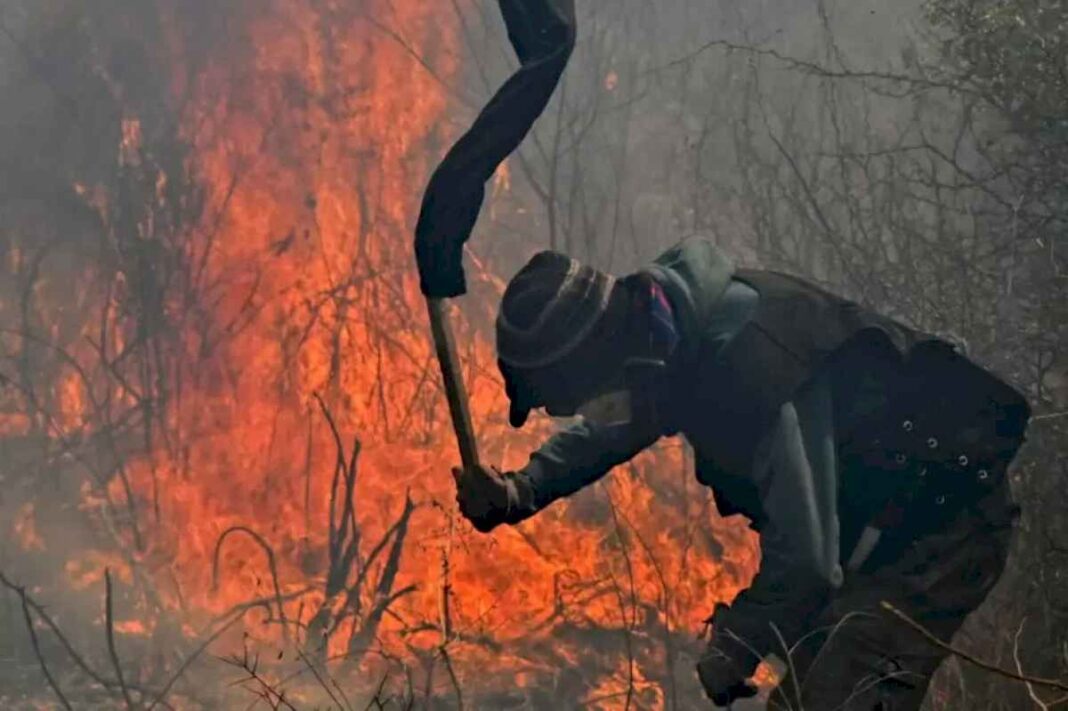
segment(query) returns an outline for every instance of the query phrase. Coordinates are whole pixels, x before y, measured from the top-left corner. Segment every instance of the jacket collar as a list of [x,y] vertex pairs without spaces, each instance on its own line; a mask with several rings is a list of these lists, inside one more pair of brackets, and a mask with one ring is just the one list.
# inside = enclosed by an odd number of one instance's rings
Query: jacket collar
[[680,351],[694,349],[699,345],[703,329],[701,324],[706,323],[730,282],[736,268],[731,259],[710,241],[699,237],[691,237],[681,242],[664,253],[644,269],[664,290],[672,306],[680,340]]

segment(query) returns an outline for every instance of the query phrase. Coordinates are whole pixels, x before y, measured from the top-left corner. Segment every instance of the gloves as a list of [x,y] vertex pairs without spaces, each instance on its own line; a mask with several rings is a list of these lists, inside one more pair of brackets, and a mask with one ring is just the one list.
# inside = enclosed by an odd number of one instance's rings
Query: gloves
[[711,644],[697,665],[698,676],[708,696],[717,707],[728,707],[737,699],[754,697],[759,690],[746,679],[746,675],[731,657]]
[[729,634],[725,635],[717,629],[717,618],[722,625],[723,617],[731,608],[723,603],[718,603],[714,612],[705,622],[711,626],[713,635],[704,654],[697,664],[698,676],[708,696],[717,707],[729,707],[735,700],[755,696],[758,692],[757,687],[748,681],[760,661],[756,654]]
[[472,469],[453,468],[452,472],[457,486],[457,499],[462,515],[469,520],[479,532],[488,533],[502,523],[516,523],[534,514],[533,491],[524,475],[511,472],[503,474],[494,468],[480,466]]

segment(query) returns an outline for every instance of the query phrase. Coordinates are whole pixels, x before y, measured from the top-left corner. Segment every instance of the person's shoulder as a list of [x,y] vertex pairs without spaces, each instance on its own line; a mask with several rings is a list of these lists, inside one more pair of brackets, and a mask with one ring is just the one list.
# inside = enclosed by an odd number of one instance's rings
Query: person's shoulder
[[736,269],[733,260],[713,241],[705,236],[693,235],[682,240],[659,256],[648,269],[667,291],[669,299],[678,311],[686,330],[692,332],[706,322],[729,284]]
[[684,264],[709,266],[713,265],[721,269],[726,268],[733,273],[734,265],[730,257],[718,246],[710,235],[700,234],[694,234],[681,239],[661,254],[655,259],[654,264],[667,267]]

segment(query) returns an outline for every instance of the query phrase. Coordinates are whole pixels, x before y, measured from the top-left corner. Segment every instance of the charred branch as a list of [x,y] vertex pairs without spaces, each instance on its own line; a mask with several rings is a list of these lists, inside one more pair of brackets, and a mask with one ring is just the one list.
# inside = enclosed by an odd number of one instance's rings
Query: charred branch
[[288,625],[278,573],[275,554],[272,548],[262,536],[246,526],[233,526],[222,533],[217,540],[213,555],[212,575],[213,589],[217,589],[219,574],[219,558],[222,546],[228,536],[232,533],[243,533],[251,537],[266,555],[274,589],[276,606],[278,611],[278,617],[281,623],[285,639],[288,640]]
[[[14,588],[21,600],[21,606],[27,630],[30,635],[35,656],[44,675],[49,685],[64,708],[70,711],[72,708],[49,669],[44,657],[41,652],[33,620],[30,613],[28,599],[23,587]],[[4,584],[9,585],[5,579]]]
[[135,707],[125,680],[123,676],[122,668],[115,645],[111,575],[109,569],[105,569],[105,629],[108,653],[119,689],[125,702],[127,709],[131,709]]
[[999,666],[983,660],[974,655],[941,640],[924,626],[890,603],[883,600],[881,607],[919,634],[929,643],[984,670],[1004,677],[1031,685],[1049,688],[1068,693],[1068,682],[1062,680],[1036,677],[1004,669]]

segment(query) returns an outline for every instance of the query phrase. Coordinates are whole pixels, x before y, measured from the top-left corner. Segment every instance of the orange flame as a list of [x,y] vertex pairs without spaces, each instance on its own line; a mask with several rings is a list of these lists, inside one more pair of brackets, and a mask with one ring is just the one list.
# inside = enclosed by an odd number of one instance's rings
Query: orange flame
[[[214,55],[199,75],[179,65],[175,83],[195,87],[182,123],[206,197],[205,218],[192,229],[189,278],[199,297],[196,309],[174,296],[163,308],[179,333],[169,408],[162,416],[169,433],[149,455],[125,464],[134,502],[117,478],[110,483],[112,498],[140,510],[151,525],[137,560],[156,574],[165,603],[206,619],[253,599],[274,601],[290,624],[311,625],[312,612],[327,601],[331,512],[336,443],[316,407],[316,394],[327,403],[343,436],[361,438],[354,516],[362,538],[360,564],[373,568],[358,603],[365,612],[395,592],[375,637],[394,654],[448,643],[468,683],[504,686],[533,685],[563,659],[578,665],[595,655],[574,631],[621,630],[653,648],[652,629],[671,634],[696,632],[716,601],[732,598],[756,568],[753,536],[739,524],[714,521],[710,497],[695,481],[679,443],[667,443],[615,472],[608,481],[520,526],[481,537],[457,520],[448,470],[457,460],[414,270],[410,238],[419,194],[433,161],[457,131],[447,86],[458,74],[458,33],[434,2],[370,0],[360,13],[308,0],[269,0],[246,29],[247,42]],[[535,435],[509,433],[504,422],[506,407],[487,326],[502,279],[477,263],[459,332],[473,410],[488,461],[522,465]],[[664,664],[663,654],[642,653],[640,662],[601,662],[586,699],[595,707],[617,705],[619,690],[633,687],[649,706],[661,705],[664,695],[649,664]],[[395,581],[384,592],[373,587],[388,574],[385,552],[373,564],[366,559],[375,542],[395,540],[407,492],[415,503]],[[85,426],[86,392],[72,374],[57,384],[63,430]],[[71,579],[81,587],[99,579],[104,564],[130,575],[124,560],[104,557],[68,565]],[[139,121],[124,119],[120,161],[134,164],[143,139]],[[126,622],[121,631],[140,635],[153,626]],[[509,173],[500,172],[494,190],[510,190]],[[331,650],[345,650],[347,632],[338,632]],[[83,187],[100,211],[107,199]],[[86,508],[103,506],[87,493]]]
[[24,551],[44,551],[46,546],[37,529],[33,502],[27,502],[16,512],[12,526],[12,532]]

